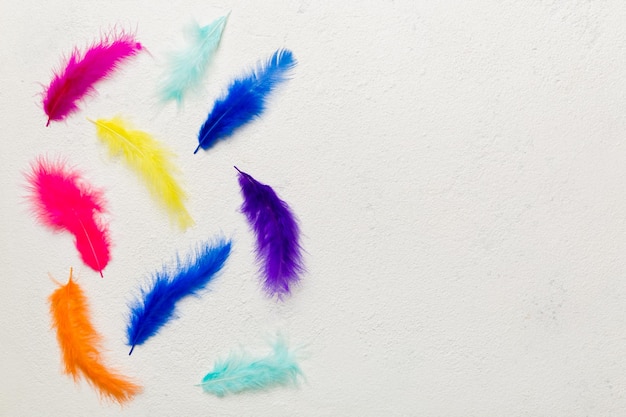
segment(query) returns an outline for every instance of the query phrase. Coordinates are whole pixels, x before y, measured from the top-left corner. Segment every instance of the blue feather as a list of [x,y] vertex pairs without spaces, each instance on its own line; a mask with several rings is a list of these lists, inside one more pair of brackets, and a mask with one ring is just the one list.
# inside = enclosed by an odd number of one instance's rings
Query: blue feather
[[213,55],[219,44],[228,15],[218,18],[207,26],[201,27],[195,22],[187,31],[190,41],[187,48],[176,52],[171,55],[164,75],[162,79],[159,91],[160,97],[163,102],[174,100],[180,105],[186,92],[200,83],[211,61]]
[[299,376],[302,376],[302,372],[297,362],[294,352],[289,350],[284,340],[279,338],[273,343],[273,352],[268,356],[261,358],[250,357],[246,352],[233,351],[226,359],[216,361],[213,370],[204,376],[200,385],[205,392],[221,397],[229,393],[237,393],[249,390],[261,390],[276,386],[292,386],[297,384]]
[[213,244],[209,242],[205,242],[198,247],[194,256],[188,256],[186,260],[182,261],[178,258],[175,270],[171,271],[165,267],[154,275],[149,289],[141,289],[141,297],[132,302],[127,331],[127,344],[131,346],[130,355],[136,345],[140,345],[159,331],[161,327],[174,317],[175,308],[178,301],[187,296],[196,294],[206,286],[221,269],[230,253],[231,242],[222,239]]
[[206,150],[213,146],[218,140],[232,135],[235,130],[261,114],[265,108],[266,97],[279,83],[287,79],[288,72],[295,66],[296,62],[291,51],[279,48],[266,62],[260,64],[252,72],[234,80],[225,95],[216,101],[206,120],[199,131],[198,138],[199,144],[194,153],[195,155],[201,147]]

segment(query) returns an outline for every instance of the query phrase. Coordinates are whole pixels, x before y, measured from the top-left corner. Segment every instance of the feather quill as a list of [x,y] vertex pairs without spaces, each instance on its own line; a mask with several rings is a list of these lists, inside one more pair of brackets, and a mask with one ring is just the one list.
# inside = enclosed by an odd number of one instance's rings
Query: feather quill
[[72,271],[70,268],[70,276],[67,285],[61,285],[53,292],[49,298],[52,322],[57,334],[57,338],[62,354],[66,374],[71,375],[76,382],[82,376],[96,389],[102,397],[116,401],[121,404],[129,401],[141,391],[141,387],[126,377],[109,368],[104,364],[100,354],[102,338],[93,327],[89,315],[88,300],[81,288],[72,278]]
[[231,241],[219,240],[214,243],[208,242],[202,243],[196,250],[195,256],[189,255],[183,262],[178,257],[176,267],[169,270],[165,267],[154,275],[148,288],[141,290],[141,296],[132,303],[127,328],[127,343],[131,348],[129,355],[133,352],[136,345],[140,345],[159,331],[161,327],[174,317],[176,304],[183,298],[191,295],[195,295],[204,288],[222,268],[230,253]]
[[189,45],[183,50],[177,51],[171,55],[159,89],[160,98],[164,103],[174,100],[180,105],[188,90],[199,85],[211,62],[213,55],[219,44],[228,16],[228,15],[219,18],[208,25],[201,27],[194,22],[187,32],[189,39]]
[[33,205],[35,214],[40,222],[55,231],[66,231],[72,233],[75,239],[75,245],[84,263],[101,275],[110,258],[110,244],[108,226],[102,219],[102,214],[106,211],[103,191],[94,188],[83,179],[79,173],[68,168],[61,162],[51,162],[43,158],[38,158],[32,166],[32,172],[26,175],[31,189],[30,199]]
[[194,154],[201,148],[206,150],[213,146],[217,141],[232,135],[235,130],[262,114],[265,108],[265,102],[269,93],[280,83],[287,79],[289,71],[297,64],[291,51],[283,49],[279,49],[265,62],[258,64],[256,68],[249,73],[233,81],[230,85],[226,94],[215,102],[206,120],[200,129],[198,136],[199,143]]
[[280,298],[285,295],[290,293],[291,286],[299,281],[299,274],[304,271],[298,221],[287,203],[279,198],[270,186],[260,183],[251,176],[235,167],[238,172],[238,179],[244,201],[241,208],[256,235],[256,246],[257,258],[261,263],[261,271],[264,277],[264,288],[270,296],[276,295]]
[[55,72],[50,83],[45,89],[43,96],[43,107],[48,118],[47,127],[51,121],[63,120],[78,110],[78,103],[86,96],[95,93],[95,84],[111,75],[123,62],[136,55],[141,51],[142,45],[136,41],[133,35],[125,32],[108,34],[92,45],[82,54],[76,47],[72,52],[60,70]]
[[210,393],[222,398],[225,394],[232,394],[252,390],[263,390],[277,386],[296,386],[298,382],[298,377],[302,376],[302,372],[293,351],[289,351],[285,341],[279,338],[273,344],[271,353],[264,357],[257,358],[250,356],[247,352],[232,351],[227,358],[216,361],[213,370],[205,375],[200,384],[204,392]]
[[193,225],[194,222],[184,205],[187,196],[174,177],[179,171],[171,160],[175,156],[147,132],[129,129],[127,122],[118,117],[109,120],[101,119],[92,122],[96,125],[98,138],[107,146],[111,156],[120,157],[141,177],[153,196],[162,204],[169,214],[171,219],[177,222],[178,226],[183,230]]

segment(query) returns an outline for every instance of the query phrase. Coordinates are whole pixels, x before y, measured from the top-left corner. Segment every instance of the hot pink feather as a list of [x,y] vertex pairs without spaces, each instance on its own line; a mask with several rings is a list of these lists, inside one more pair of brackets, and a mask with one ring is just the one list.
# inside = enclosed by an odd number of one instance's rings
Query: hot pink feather
[[30,184],[32,193],[30,197],[34,207],[34,211],[41,223],[56,231],[67,231],[75,235],[75,245],[85,264],[102,275],[102,271],[110,260],[108,225],[102,221],[101,216],[105,211],[105,199],[102,191],[95,189],[83,180],[78,172],[66,168],[62,162],[51,162],[39,157],[32,166],[32,172],[26,176]]
[[51,82],[44,92],[43,107],[48,117],[47,127],[52,120],[63,120],[78,109],[78,102],[84,97],[95,92],[95,83],[111,75],[123,61],[137,54],[142,49],[142,45],[136,41],[133,35],[123,32],[106,35],[83,53],[76,49],[74,50],[61,70],[55,73]]

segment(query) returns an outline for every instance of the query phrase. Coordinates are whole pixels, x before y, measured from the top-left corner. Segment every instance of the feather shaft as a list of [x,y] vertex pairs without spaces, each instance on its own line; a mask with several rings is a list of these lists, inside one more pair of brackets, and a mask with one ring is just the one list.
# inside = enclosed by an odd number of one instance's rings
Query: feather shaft
[[129,318],[127,326],[127,343],[131,348],[129,355],[133,352],[135,346],[140,345],[153,336],[169,321],[174,317],[176,305],[182,299],[188,296],[197,294],[209,284],[215,276],[222,268],[230,254],[231,242],[220,239],[214,243],[204,242],[197,248],[194,255],[190,255],[184,260],[177,258],[176,267],[169,269],[165,267],[160,271],[154,274],[148,287],[141,290],[141,295],[131,304]]
[[264,278],[264,287],[267,293],[271,296],[277,295],[279,298],[290,293],[292,286],[299,281],[299,276],[304,270],[300,240],[300,231],[297,219],[288,204],[277,196],[271,187],[256,180],[250,175],[236,168],[238,172],[238,178],[244,200],[241,208],[256,236],[256,248],[257,258],[261,264],[261,271]]
[[251,390],[263,390],[278,386],[297,386],[298,378],[303,375],[294,352],[290,351],[283,339],[279,338],[272,344],[272,352],[264,357],[254,357],[243,351],[231,351],[227,358],[216,360],[212,371],[205,375],[200,384],[204,392],[213,394],[219,397]]
[[70,268],[70,276],[67,284],[59,286],[49,298],[53,326],[56,330],[58,343],[61,349],[64,366],[64,372],[72,377],[76,381],[82,376],[96,389],[102,397],[116,401],[121,404],[129,401],[141,391],[141,387],[126,377],[109,368],[104,364],[100,354],[102,338],[92,325],[89,315],[88,301],[82,289],[72,278],[72,272]]
[[74,235],[75,245],[84,263],[103,276],[102,272],[109,262],[110,256],[110,243],[108,226],[103,220],[102,216],[106,211],[103,191],[94,188],[82,178],[78,172],[70,170],[61,162],[51,162],[43,158],[38,158],[32,166],[32,172],[27,175],[31,193],[30,197],[36,217],[44,225],[55,231],[66,231]]
[[226,94],[216,101],[206,120],[201,127],[198,136],[198,145],[194,152],[194,155],[201,148],[206,150],[213,146],[218,140],[229,137],[239,128],[262,114],[265,108],[268,95],[282,82],[288,78],[288,73],[296,65],[296,61],[291,51],[283,49],[279,49],[266,61],[259,64],[250,72],[234,80],[230,85]]
[[111,156],[120,158],[140,176],[153,197],[165,208],[171,219],[177,223],[183,231],[195,223],[185,208],[186,194],[175,178],[179,171],[172,161],[175,156],[150,134],[142,131],[130,128],[128,123],[119,117],[115,117],[109,120],[101,119],[90,121],[96,125],[97,136],[107,147]]
[[228,14],[217,19],[208,25],[201,27],[194,22],[187,32],[189,43],[185,49],[173,53],[169,58],[168,65],[162,79],[159,91],[160,97],[163,102],[175,100],[180,106],[186,93],[191,89],[199,85],[207,71],[213,56],[219,45],[228,16]]
[[45,89],[43,95],[43,107],[48,119],[46,126],[52,121],[63,120],[78,110],[79,103],[84,97],[96,93],[95,85],[100,81],[112,75],[115,70],[125,61],[138,54],[142,50],[142,45],[136,41],[133,35],[123,32],[108,34],[92,45],[83,53],[75,48],[63,65],[62,69],[54,72],[51,82]]

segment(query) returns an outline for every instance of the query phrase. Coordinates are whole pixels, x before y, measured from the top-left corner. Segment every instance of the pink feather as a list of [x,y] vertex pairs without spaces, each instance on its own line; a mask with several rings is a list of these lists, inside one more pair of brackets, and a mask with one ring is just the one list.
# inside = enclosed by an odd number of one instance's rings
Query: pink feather
[[30,197],[34,207],[35,214],[41,223],[56,231],[67,231],[75,235],[75,245],[85,264],[102,275],[102,271],[110,260],[108,226],[100,217],[105,211],[105,201],[103,192],[92,187],[82,179],[79,173],[66,168],[62,162],[51,162],[39,157],[32,166],[32,172],[26,176],[30,184],[32,193]]
[[74,49],[61,71],[55,72],[52,80],[44,92],[43,105],[44,110],[48,117],[47,127],[51,120],[62,120],[78,110],[78,103],[84,96],[95,93],[95,84],[111,75],[123,61],[138,54],[143,46],[135,40],[133,35],[123,32],[106,35],[82,54],[78,49]]

